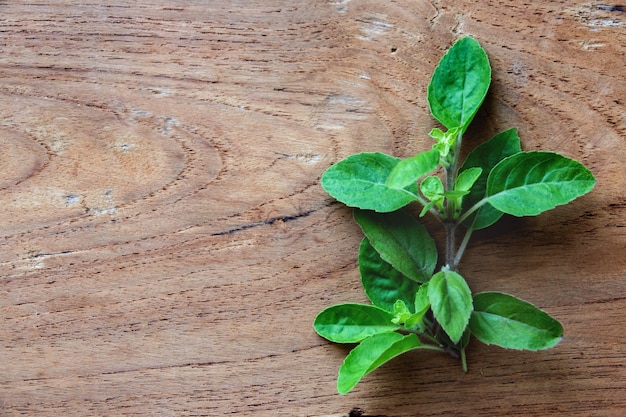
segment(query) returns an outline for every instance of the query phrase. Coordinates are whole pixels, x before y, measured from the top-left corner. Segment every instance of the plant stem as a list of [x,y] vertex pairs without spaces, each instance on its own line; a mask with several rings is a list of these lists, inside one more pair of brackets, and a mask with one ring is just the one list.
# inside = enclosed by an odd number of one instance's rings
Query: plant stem
[[460,351],[462,366],[463,371],[466,372],[468,371],[466,356],[465,348],[462,348]]
[[[420,204],[425,207],[428,203],[428,201],[423,198],[418,194],[411,193],[411,192],[407,190],[403,190],[404,192],[408,194],[413,198]],[[436,217],[439,221],[444,222],[443,215],[442,217],[441,213],[434,207],[428,211]]]
[[455,268],[460,262],[471,236],[474,229],[470,228],[468,228],[458,249],[454,258],[453,263]]
[[445,222],[446,232],[446,264],[451,270],[456,271],[456,265],[455,261],[456,257],[455,253],[456,239],[456,222],[449,220]]
[[422,334],[418,336],[420,336],[424,338],[433,343],[435,343],[431,346],[435,346],[439,347],[439,349],[443,350],[443,348],[441,348],[441,345],[437,339],[433,336],[429,334]]
[[459,223],[461,223],[465,221],[471,215],[475,212],[485,204],[486,204],[488,199],[484,198],[478,202],[465,212],[459,219]]
[[420,347],[424,349],[432,350],[440,352],[445,352],[445,349],[438,346],[426,344],[420,345],[422,346]]
[[[452,271],[456,271],[456,257],[456,229],[459,223],[455,217],[455,212],[457,208],[454,202],[446,197],[445,204],[446,251],[446,264]],[[458,158],[461,146],[462,138],[462,132],[459,132],[457,138],[452,154],[452,158],[445,167],[445,183],[444,187],[445,192],[453,190],[456,182],[457,172]]]

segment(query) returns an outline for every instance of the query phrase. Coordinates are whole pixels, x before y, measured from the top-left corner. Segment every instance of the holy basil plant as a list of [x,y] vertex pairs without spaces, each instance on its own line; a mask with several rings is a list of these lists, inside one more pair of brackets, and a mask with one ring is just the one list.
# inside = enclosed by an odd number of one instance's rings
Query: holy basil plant
[[[394,357],[414,349],[426,349],[446,352],[460,358],[463,369],[467,370],[465,351],[472,335],[481,342],[510,349],[539,350],[553,347],[561,340],[563,332],[561,324],[545,312],[527,302],[507,294],[496,292],[472,293],[458,266],[473,231],[485,228],[495,223],[505,214],[516,216],[534,216],[586,194],[595,186],[595,177],[581,163],[553,152],[522,152],[517,129],[506,130],[478,146],[460,163],[459,156],[463,136],[486,96],[491,80],[491,70],[487,55],[478,42],[469,36],[457,41],[441,59],[428,86],[428,101],[431,113],[445,129],[434,128],[430,133],[435,142],[431,149],[403,160],[379,152],[354,154],[328,168],[321,178],[322,187],[335,199],[355,209],[353,216],[366,235],[359,248],[358,261],[362,284],[371,305],[353,303],[341,304],[326,308],[315,318],[314,329],[318,334],[332,342],[358,344],[348,355],[339,370],[337,387],[340,394],[348,393],[365,376]],[[429,213],[440,221],[446,233],[445,258],[439,261],[435,242],[417,218],[402,208],[415,202],[422,206],[419,218]]]

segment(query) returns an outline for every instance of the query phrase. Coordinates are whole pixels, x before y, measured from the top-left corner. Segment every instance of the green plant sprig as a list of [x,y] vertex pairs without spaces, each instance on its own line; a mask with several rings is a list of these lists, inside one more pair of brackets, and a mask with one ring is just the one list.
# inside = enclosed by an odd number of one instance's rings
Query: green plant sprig
[[[595,186],[595,179],[591,172],[579,162],[553,152],[523,152],[516,129],[505,130],[473,149],[461,164],[459,158],[463,136],[484,100],[491,81],[491,69],[487,55],[477,41],[470,37],[464,37],[456,42],[440,60],[429,83],[427,98],[432,115],[446,130],[435,128],[429,133],[435,142],[431,149],[403,159],[376,152],[354,154],[329,167],[321,178],[322,187],[335,199],[355,209],[354,217],[366,236],[360,245],[358,259],[362,285],[372,305],[349,303],[336,305],[325,309],[315,317],[314,330],[333,343],[359,343],[348,355],[339,370],[337,389],[342,394],[349,392],[366,375],[393,358],[410,350],[425,349],[446,352],[460,358],[463,369],[467,370],[465,350],[472,335],[481,342],[511,349],[536,351],[553,347],[562,339],[563,331],[561,324],[545,312],[525,301],[504,293],[488,292],[473,294],[458,268],[473,231],[491,226],[505,214],[516,216],[534,216],[586,194]],[[430,213],[442,223],[446,233],[445,260],[439,264],[435,242],[421,223],[402,208],[414,202],[423,205],[419,218]],[[456,239],[463,229],[464,233],[459,245]]]

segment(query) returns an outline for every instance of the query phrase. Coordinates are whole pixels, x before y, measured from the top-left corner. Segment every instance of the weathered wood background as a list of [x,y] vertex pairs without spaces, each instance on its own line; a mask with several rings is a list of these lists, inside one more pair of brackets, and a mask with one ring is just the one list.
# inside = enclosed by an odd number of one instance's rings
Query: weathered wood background
[[[594,1],[250,0],[156,1],[0,0],[0,415],[75,416],[340,416],[359,406],[372,416],[626,416],[626,169],[626,15],[624,5]],[[354,152],[376,150],[404,157],[432,146],[427,134],[435,125],[425,103],[425,89],[436,62],[457,37],[473,35],[487,50],[495,73],[491,92],[466,141],[471,145],[509,127],[518,126],[525,149],[555,150],[584,162],[599,179],[595,191],[574,203],[533,218],[503,220],[496,229],[477,234],[461,268],[474,291],[495,290],[513,293],[549,311],[565,325],[565,338],[556,349],[538,353],[517,353],[475,343],[469,350],[469,372],[464,375],[457,360],[416,351],[370,375],[349,396],[336,395],[334,378],[348,348],[328,343],[312,332],[314,314],[333,303],[365,300],[357,277],[356,254],[361,235],[349,211],[324,193],[318,182],[326,167]]]

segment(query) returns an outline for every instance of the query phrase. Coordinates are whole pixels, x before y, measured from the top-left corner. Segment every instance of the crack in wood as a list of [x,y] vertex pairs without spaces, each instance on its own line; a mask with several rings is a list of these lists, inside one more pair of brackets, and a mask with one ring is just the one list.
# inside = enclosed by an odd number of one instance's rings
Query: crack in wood
[[317,209],[313,209],[304,212],[293,215],[281,216],[274,217],[267,220],[256,222],[249,223],[241,226],[224,231],[211,234],[211,236],[218,236],[231,235],[235,233],[262,226],[272,225],[278,222],[282,222],[284,223],[299,219],[304,218],[317,211]]

